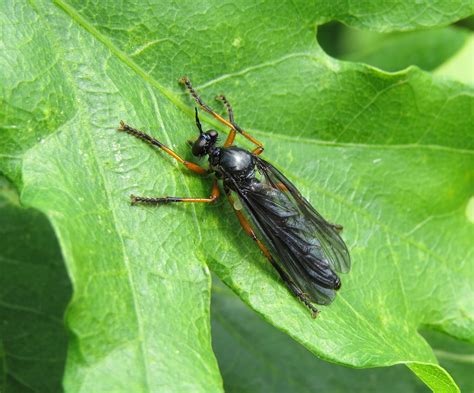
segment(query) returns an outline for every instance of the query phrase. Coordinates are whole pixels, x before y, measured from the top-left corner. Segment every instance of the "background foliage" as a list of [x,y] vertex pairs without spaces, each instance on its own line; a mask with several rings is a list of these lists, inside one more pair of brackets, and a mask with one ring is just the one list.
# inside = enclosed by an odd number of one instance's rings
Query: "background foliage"
[[[354,371],[317,360],[308,351],[252,314],[217,283],[212,308],[215,359],[210,340],[210,269],[262,317],[324,360],[360,368],[405,364],[434,391],[457,391],[456,382],[471,389],[468,373],[472,365],[472,259],[473,131],[473,90],[467,50],[472,47],[472,33],[459,27],[440,28],[472,13],[469,2],[405,2],[349,5],[331,2],[234,3],[122,4],[38,1],[2,3],[2,97],[0,147],[0,169],[14,184],[3,180],[0,313],[1,325],[2,384],[5,391],[53,391],[59,389],[67,343],[64,387],[66,391],[188,391],[222,391],[222,378],[227,391],[245,391],[325,388],[343,391],[353,386],[374,390],[383,383],[396,391],[418,390],[422,386],[400,366],[376,371]],[[182,154],[190,156],[184,141],[193,135],[192,103],[175,82],[182,74],[188,74],[208,101],[223,91],[232,101],[240,124],[266,143],[266,158],[282,168],[327,218],[345,225],[344,235],[353,253],[354,270],[343,278],[343,289],[334,304],[315,322],[288,292],[242,232],[227,205],[150,208],[130,208],[127,195],[206,195],[211,182],[196,179],[141,143],[114,132],[120,118],[149,131]],[[350,31],[329,25],[319,31],[319,42],[334,56],[352,61],[341,61],[327,55],[316,40],[316,26],[335,19],[365,31],[392,32],[389,36]],[[66,277],[57,242],[46,218],[35,211],[21,209],[14,188],[21,193],[21,203],[43,211],[54,228],[72,287]],[[71,296],[66,316],[68,338],[61,325],[63,309]],[[456,343],[432,331],[444,332],[467,343]],[[219,127],[206,117],[207,126]]]

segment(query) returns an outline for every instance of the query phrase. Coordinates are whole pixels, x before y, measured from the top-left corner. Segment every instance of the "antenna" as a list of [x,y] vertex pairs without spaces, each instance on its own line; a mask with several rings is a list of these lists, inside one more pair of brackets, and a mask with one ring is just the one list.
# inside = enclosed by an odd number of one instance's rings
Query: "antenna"
[[203,134],[202,126],[199,119],[198,112],[197,108],[195,106],[195,118],[196,124],[199,130],[200,134]]

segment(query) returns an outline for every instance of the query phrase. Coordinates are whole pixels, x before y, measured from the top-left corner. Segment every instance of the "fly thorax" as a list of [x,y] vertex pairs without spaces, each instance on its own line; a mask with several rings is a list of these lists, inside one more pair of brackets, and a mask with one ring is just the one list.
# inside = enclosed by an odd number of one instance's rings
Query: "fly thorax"
[[249,152],[243,149],[235,147],[231,147],[227,148],[222,148],[219,160],[219,165],[224,173],[240,178],[250,178],[254,176],[255,172],[255,161],[253,155]]

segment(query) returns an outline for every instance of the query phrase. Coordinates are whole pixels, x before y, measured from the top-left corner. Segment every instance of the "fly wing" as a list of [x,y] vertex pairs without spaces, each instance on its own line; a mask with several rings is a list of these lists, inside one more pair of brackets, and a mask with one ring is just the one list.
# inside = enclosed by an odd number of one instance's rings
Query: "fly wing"
[[[276,261],[288,274],[294,283],[315,302],[319,304],[328,304],[332,302],[339,284],[339,279],[334,271],[335,263],[330,259],[334,253],[328,253],[325,248],[334,247],[327,239],[331,236],[337,236],[346,251],[345,245],[330,225],[321,218],[301,196],[293,185],[279,172],[272,166],[262,159],[257,158],[257,167],[262,176],[261,180],[244,187],[238,180],[228,179],[234,183],[232,188],[236,191],[245,210],[267,244],[276,257]],[[328,232],[321,236],[319,228],[325,228]]]
[[335,292],[333,282],[336,277],[327,263],[320,259],[314,257],[315,250],[310,238],[305,237],[305,225],[299,213],[294,206],[288,204],[286,197],[282,197],[282,192],[274,189],[261,182],[250,189],[235,188],[245,212],[250,218],[257,232],[265,242],[275,256],[275,260],[290,277],[298,288],[309,296],[311,300],[319,304],[330,304],[335,296]]
[[350,255],[346,245],[333,225],[327,222],[301,194],[293,184],[277,169],[269,163],[259,157],[256,157],[257,168],[271,186],[281,190],[287,195],[288,199],[297,206],[302,215],[305,219],[307,228],[311,233],[319,242],[329,265],[337,272],[346,273],[350,270],[351,264]]

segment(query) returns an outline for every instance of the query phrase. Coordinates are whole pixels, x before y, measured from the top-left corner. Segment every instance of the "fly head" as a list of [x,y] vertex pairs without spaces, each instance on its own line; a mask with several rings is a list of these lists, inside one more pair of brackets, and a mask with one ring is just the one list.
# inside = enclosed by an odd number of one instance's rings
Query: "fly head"
[[218,138],[218,134],[216,130],[211,129],[205,132],[202,130],[202,126],[199,119],[197,108],[195,108],[195,114],[196,124],[200,134],[198,138],[192,143],[192,154],[195,156],[202,157],[208,154],[212,149],[216,143]]

